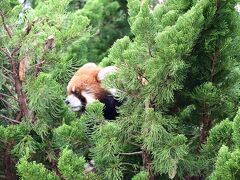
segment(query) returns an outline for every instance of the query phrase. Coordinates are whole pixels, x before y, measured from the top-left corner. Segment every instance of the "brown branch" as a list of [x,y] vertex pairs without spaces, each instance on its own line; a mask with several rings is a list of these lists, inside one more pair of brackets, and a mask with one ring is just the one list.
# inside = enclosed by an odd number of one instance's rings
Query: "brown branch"
[[215,0],[216,9],[219,10],[220,8],[220,1],[219,0]]
[[14,81],[10,75],[8,73],[9,76],[6,75],[2,73],[1,75],[7,80],[10,82],[8,83],[14,83]]
[[[201,127],[199,139],[199,148],[200,150],[201,146],[207,139],[209,131],[210,130],[212,121],[210,117],[207,104],[204,102],[203,108]],[[211,63],[211,68],[210,73],[211,71],[210,78],[211,82],[213,82],[216,74],[216,67],[217,61],[220,55],[220,49],[217,47],[216,46],[214,53],[212,54]]]
[[26,95],[23,91],[22,88],[22,84],[17,73],[18,71],[18,67],[16,66],[18,66],[16,62],[12,60],[11,65],[12,63],[12,68],[14,73],[15,87],[16,92],[18,97],[18,101],[20,109],[24,117],[25,116],[29,116],[30,114],[30,112],[27,106],[27,99]]
[[[19,106],[21,115],[19,114],[17,115],[17,119],[21,119],[21,117],[26,116],[30,116],[30,111],[27,106],[27,99],[26,94],[23,90],[22,88],[22,84],[21,80],[19,76],[19,63],[13,58],[18,54],[21,47],[21,46],[19,43],[13,50],[11,53],[8,49],[8,48],[3,49],[2,47],[1,49],[8,58],[9,61],[11,65],[13,75],[12,73],[12,76],[14,81],[13,83],[15,87],[15,93],[16,91]],[[2,19],[3,24],[5,29],[8,34],[9,38],[12,38],[13,34],[12,34],[11,30],[5,22],[5,18],[3,12],[0,12],[0,15]],[[31,26],[33,25],[28,24],[27,28],[25,29],[25,33],[26,32],[24,36],[28,35],[31,29]]]
[[14,174],[12,166],[13,167],[15,166],[12,160],[11,153],[11,149],[13,145],[12,143],[6,143],[4,148],[3,157],[3,171],[5,175],[5,180],[10,180],[17,179],[16,175]]
[[12,98],[15,100],[17,100],[16,97],[5,94],[0,92],[0,98],[2,96]]
[[210,74],[211,78],[210,77],[211,81],[212,83],[214,81],[214,77],[216,73],[216,66],[217,60],[220,54],[220,49],[219,48],[215,48],[215,50],[212,56],[211,61],[211,71],[210,69],[211,73],[211,76]]
[[7,47],[4,51],[11,65],[13,76],[14,81],[15,91],[17,95],[18,102],[20,109],[21,112],[23,116],[30,116],[30,112],[27,106],[27,98],[25,92],[23,92],[22,87],[22,83],[19,77],[18,72],[18,62],[15,61],[13,57],[17,52],[18,49],[19,51],[19,47],[16,47],[12,53],[10,53],[10,52]]
[[42,66],[45,62],[44,57],[48,51],[52,49],[54,45],[54,40],[55,40],[53,35],[50,35],[46,41],[45,41],[44,45],[43,49],[44,47],[44,52],[41,59],[35,66],[35,76],[39,76],[38,75],[41,70]]
[[[143,166],[148,172],[149,173],[148,178],[149,180],[153,180],[155,179],[154,170],[153,172],[152,162],[151,153],[150,153],[146,150],[143,148],[142,149],[142,154]],[[153,107],[153,105],[151,99],[149,99],[145,102],[144,107],[145,112],[148,109]],[[144,81],[142,81],[142,85],[145,86],[149,84]],[[149,131],[148,128],[145,128],[144,131]],[[145,119],[146,121],[148,120],[146,119]]]
[[18,45],[18,46],[14,48],[11,54],[11,56],[16,56],[19,51],[21,47],[21,45]]
[[8,48],[6,46],[5,48],[1,48],[1,51],[7,56],[9,60],[12,59],[12,56]]
[[208,135],[211,125],[211,120],[209,115],[208,108],[205,102],[203,107],[202,122],[202,128],[201,128],[199,140],[200,144],[199,149],[200,149],[202,144],[207,140]]
[[15,123],[19,124],[20,122],[16,120],[9,118],[1,114],[0,113],[0,117],[1,117],[13,123]]
[[6,178],[6,176],[4,175],[0,175],[0,179],[4,179],[5,180]]
[[0,67],[9,74],[12,74],[12,72],[8,69],[3,66]]
[[6,31],[10,39],[11,37],[12,39],[13,34],[9,26],[6,24],[4,15],[2,11],[0,12],[0,16],[1,16],[4,28]]
[[141,148],[142,146],[132,142],[127,141],[129,142],[126,142],[130,144]]
[[19,111],[16,117],[16,121],[20,122],[20,121],[22,117],[22,113],[20,112]]
[[151,156],[147,151],[143,151],[142,155],[143,163],[144,168],[148,171],[149,175],[148,179],[150,180],[154,180],[155,179],[155,175],[154,175],[151,163],[152,162],[151,157]]
[[4,86],[8,91],[11,95],[13,97],[14,97],[17,102],[18,100],[14,95],[11,90],[11,89],[8,88],[7,85],[4,84]]
[[4,99],[3,100],[2,96],[0,96],[0,101],[3,101],[7,106],[7,108],[13,108],[17,110],[19,109],[8,102]]
[[35,68],[35,76],[39,76],[38,75],[41,70],[42,65],[46,62],[43,60],[42,60],[39,62],[35,65],[34,64]]
[[138,151],[138,152],[124,153],[117,153],[120,155],[125,155],[129,156],[134,155],[142,155],[143,153],[143,151]]

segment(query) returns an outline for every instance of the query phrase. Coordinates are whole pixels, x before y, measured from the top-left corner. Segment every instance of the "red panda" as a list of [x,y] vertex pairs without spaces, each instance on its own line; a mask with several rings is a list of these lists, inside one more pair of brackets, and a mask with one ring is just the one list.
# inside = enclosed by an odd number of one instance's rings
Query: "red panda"
[[99,100],[101,102],[105,105],[103,112],[106,119],[114,119],[117,115],[116,107],[120,105],[120,102],[114,98],[114,95],[112,90],[110,90],[106,89],[101,86],[101,82],[106,76],[108,74],[116,71],[116,67],[114,66],[110,66],[103,68],[102,68],[98,66],[94,63],[88,63],[84,65],[83,65],[74,75],[69,82],[67,88],[67,93],[68,95],[65,101],[73,111],[84,111],[86,105],[95,101],[95,100]]

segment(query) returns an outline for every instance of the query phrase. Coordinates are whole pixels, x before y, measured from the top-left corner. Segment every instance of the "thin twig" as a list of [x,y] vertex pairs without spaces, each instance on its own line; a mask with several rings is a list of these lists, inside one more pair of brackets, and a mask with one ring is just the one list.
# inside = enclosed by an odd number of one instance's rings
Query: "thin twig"
[[8,73],[11,74],[13,74],[12,71],[3,66],[0,67]]
[[7,97],[12,98],[16,100],[17,99],[13,96],[8,95],[0,92],[0,95]]
[[126,142],[130,144],[141,148],[142,146],[138,144],[131,142]]
[[9,60],[12,60],[12,56],[8,48],[6,47],[2,48],[0,48],[1,51],[7,56]]
[[143,151],[138,151],[138,152],[124,153],[117,153],[120,155],[131,155],[129,156],[134,155],[142,155]]
[[7,117],[1,114],[0,113],[0,117],[1,117],[8,120],[9,121],[14,123],[18,123],[19,125],[20,122],[13,119]]
[[11,107],[17,110],[18,110],[18,108],[12,105],[8,102],[2,98],[0,98],[0,101],[2,101],[9,107]]
[[7,80],[11,83],[14,83],[14,81],[11,77],[6,75],[2,73],[1,75]]
[[11,95],[11,96],[15,98],[16,101],[18,101],[18,100],[14,95],[11,90],[11,89],[8,88],[7,85],[3,84],[4,86],[8,91]]

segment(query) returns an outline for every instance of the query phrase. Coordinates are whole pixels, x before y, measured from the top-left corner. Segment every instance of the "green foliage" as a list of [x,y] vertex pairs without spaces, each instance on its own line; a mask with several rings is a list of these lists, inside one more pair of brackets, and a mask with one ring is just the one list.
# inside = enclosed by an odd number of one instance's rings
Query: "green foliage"
[[22,180],[32,179],[33,180],[56,180],[61,179],[55,175],[56,174],[48,170],[40,163],[36,163],[35,161],[31,162],[28,161],[26,157],[27,156],[23,156],[19,161],[17,165],[17,169],[18,173]]
[[[239,113],[234,117],[239,106],[240,93],[239,68],[240,49],[239,36],[239,14],[234,10],[238,0],[227,1],[223,0],[214,1],[204,0],[167,0],[162,4],[156,5],[156,1],[129,0],[126,6],[126,1],[108,0],[43,0],[31,0],[32,6],[23,16],[19,17],[22,7],[16,0],[4,0],[1,8],[5,22],[1,21],[0,58],[0,138],[2,142],[0,148],[0,161],[8,159],[17,163],[16,168],[20,179],[132,179],[137,180],[154,179],[207,179],[239,179],[239,118]],[[123,101],[118,110],[120,114],[115,121],[105,121],[103,114],[104,105],[98,102],[88,105],[84,113],[71,112],[64,103],[67,83],[75,71],[88,61],[99,62],[101,66],[115,65],[118,69],[117,73],[110,76],[103,82],[103,86],[117,89],[116,97]],[[95,163],[96,173],[86,173],[86,159],[92,159]],[[29,115],[25,118],[21,102],[25,102]],[[0,173],[15,174],[10,168],[5,168]],[[13,73],[15,63],[17,69]],[[8,164],[3,161],[4,167]],[[17,90],[20,85],[20,92]]]
[[12,152],[19,157],[28,156],[31,154],[35,154],[38,146],[40,145],[35,141],[31,135],[25,135],[24,138],[21,139],[18,144],[16,144]]
[[66,147],[70,147],[76,152],[77,152],[82,155],[86,155],[88,153],[90,145],[91,145],[91,139],[89,135],[96,129],[99,124],[100,123],[104,123],[104,119],[102,114],[103,106],[104,105],[99,102],[95,102],[86,107],[86,113],[82,115],[80,119],[77,119],[73,121],[72,120],[70,124],[64,124],[54,129],[53,135],[53,139],[54,145],[55,146],[61,149],[63,149]]
[[15,140],[20,139],[25,136],[25,135],[29,133],[29,129],[26,123],[20,123],[22,124],[15,126],[17,125],[10,125],[6,127],[4,126],[0,126],[0,138],[1,140],[6,142],[10,140]]
[[[229,120],[222,121],[219,125],[217,125],[211,130],[210,135],[206,144],[203,149],[203,152],[205,156],[207,154],[206,158],[212,158],[212,162],[213,164],[215,162],[214,169],[210,175],[210,179],[237,179],[240,177],[239,174],[239,170],[240,166],[239,161],[239,145],[237,140],[239,137],[238,130],[240,128],[236,128],[237,125],[239,120],[239,111],[233,121],[234,122],[230,122]],[[212,164],[211,164],[212,167],[214,165]],[[216,158],[216,160],[214,159],[213,158]]]
[[[45,118],[48,122],[52,119],[57,119],[62,117],[64,104],[63,103],[62,99],[65,97],[58,95],[63,94],[61,90],[63,88],[50,76],[52,75],[48,74],[40,73],[38,77],[34,80],[31,80],[26,89],[27,89],[27,94],[30,100],[29,105],[29,106],[33,111],[37,113],[39,119]],[[51,109],[51,111],[48,110]]]
[[82,117],[81,119],[74,121],[72,121],[70,125],[64,124],[55,129],[54,130],[53,138],[55,146],[61,149],[66,148],[64,147],[68,146],[83,153],[84,151],[84,145],[85,147],[88,143],[88,140],[85,133],[86,133],[86,123]]
[[239,135],[240,131],[239,129],[240,125],[240,110],[238,110],[238,112],[235,118],[234,117],[233,128],[233,140],[237,148],[238,147],[239,149],[240,145],[240,138],[239,140],[240,134]]
[[218,152],[222,145],[228,145],[228,146],[232,145],[233,140],[232,139],[233,127],[232,122],[227,119],[218,124],[210,130],[209,135],[209,136],[206,143],[203,146],[203,150],[202,148],[203,153],[207,155],[207,158],[214,157],[215,157],[217,152]]
[[106,54],[107,49],[111,47],[115,40],[122,37],[128,33],[129,29],[127,22],[125,11],[126,6],[125,2],[121,1],[111,0],[92,0],[90,1],[86,1],[86,3],[82,9],[80,9],[81,14],[89,18],[91,22],[92,28],[92,37],[87,45],[88,49],[87,55],[88,55],[90,61],[95,62],[99,62]]
[[[217,19],[223,23],[226,21],[230,23],[229,19],[223,15],[218,14],[219,11],[231,11],[231,17],[235,18],[236,13],[233,9],[234,3],[227,3],[226,6],[219,6],[217,11],[216,4],[210,1],[203,0],[201,1],[168,1],[162,5],[158,6],[152,11],[149,9],[147,0],[142,4],[138,1],[129,1],[129,9],[131,30],[135,37],[130,41],[126,37],[116,42],[111,49],[108,57],[103,60],[103,65],[112,63],[116,64],[119,70],[115,78],[110,78],[107,84],[119,90],[118,95],[120,99],[124,99],[124,103],[120,109],[120,114],[119,123],[121,130],[120,137],[127,147],[131,147],[133,143],[137,147],[123,150],[135,151],[140,147],[151,153],[154,172],[162,175],[168,173],[169,177],[181,176],[187,173],[198,175],[200,166],[207,173],[211,172],[211,168],[215,162],[217,153],[220,147],[224,144],[228,145],[232,143],[231,133],[232,133],[231,123],[225,122],[209,132],[210,138],[201,153],[197,153],[199,146],[198,138],[210,130],[215,123],[233,114],[236,110],[236,106],[229,94],[225,94],[225,87],[221,86],[227,81],[222,75],[218,81],[217,76],[212,74],[213,80],[209,74],[209,69],[214,73],[221,72],[221,68],[227,68],[226,64],[230,57],[236,56],[228,54],[224,63],[213,64],[212,59],[205,60],[201,58],[202,53],[215,53],[215,49],[208,47],[201,51],[198,50],[200,45],[206,45],[207,40],[213,40],[211,36],[208,36],[208,30],[218,34],[222,30],[229,38],[236,35],[237,20],[234,26],[229,24],[229,28],[234,27],[230,34],[227,35],[228,30],[222,28],[221,24],[213,26]],[[222,43],[228,46],[234,41],[226,41],[226,37],[216,36],[216,40],[221,42],[214,44],[216,49]],[[201,66],[202,60],[212,66],[202,72]],[[233,76],[231,74],[233,84],[226,88],[234,87],[238,83],[237,79],[233,80]],[[203,115],[208,118],[210,122],[201,119]],[[192,79],[194,71],[199,76]],[[176,134],[176,129],[185,134]],[[208,79],[198,78],[207,75]],[[235,70],[229,71],[228,75],[234,72]],[[194,64],[198,58],[198,65]],[[191,147],[188,147],[187,142],[189,142]],[[148,106],[154,108],[149,110]],[[124,158],[121,162],[125,162]],[[222,59],[222,56],[217,58]],[[196,130],[200,128],[201,131]]]
[[214,165],[216,161],[216,158],[221,147],[225,145],[231,147],[233,144],[232,134],[233,132],[233,123],[227,119],[226,119],[212,128],[209,133],[209,137],[208,137],[207,141],[202,147],[201,153],[202,157],[201,157],[203,162],[205,162],[201,168],[202,169],[204,169],[208,172],[206,173],[211,173],[213,169]]
[[[68,82],[75,71],[82,65],[89,61],[99,61],[115,40],[128,32],[128,28],[124,10],[127,3],[114,1],[89,1],[85,4],[84,0],[79,3],[83,3],[77,8],[72,6],[78,1],[63,0],[65,1],[47,0],[41,1],[35,0],[31,0],[32,8],[27,11],[21,18],[18,13],[22,12],[22,6],[16,1],[4,1],[1,13],[3,12],[4,19],[7,26],[12,33],[12,38],[9,37],[2,21],[0,32],[3,35],[0,41],[1,48],[0,59],[1,70],[0,71],[0,91],[7,96],[0,100],[0,104],[1,122],[2,126],[0,126],[1,138],[4,143],[11,143],[12,147],[12,152],[17,158],[28,156],[31,160],[43,163],[49,167],[49,172],[55,168],[53,164],[57,161],[58,156],[57,151],[68,146],[81,155],[88,155],[91,138],[89,139],[94,127],[105,121],[102,114],[103,104],[98,104],[87,108],[88,114],[77,119],[77,114],[70,111],[64,103],[66,92],[65,90]],[[24,96],[26,94],[27,110],[28,108],[31,116],[27,119],[20,116],[19,109],[21,105],[18,103],[19,97],[15,91],[15,81],[14,73],[18,75],[23,74],[20,84]],[[22,178],[38,179],[37,169],[42,168],[42,173],[48,174],[39,164],[33,163],[29,163],[23,158],[20,163],[26,167],[20,167],[20,169]],[[6,56],[6,52],[16,51],[12,58],[18,67],[11,77],[12,66],[10,58]],[[30,175],[22,175],[23,169],[33,164],[37,170]],[[17,118],[27,121],[15,126],[8,126],[9,120]],[[22,69],[18,69],[20,64],[24,64]],[[43,176],[42,179],[48,179],[48,177]]]
[[64,178],[68,180],[76,179],[83,180],[92,179],[94,178],[94,174],[92,173],[84,173],[84,165],[86,162],[83,156],[81,156],[79,157],[70,150],[68,149],[64,149],[61,154],[58,162],[58,166]]
[[136,18],[136,17],[140,10],[140,5],[141,5],[139,0],[129,0],[128,3],[128,7],[129,19],[129,23],[132,24]]
[[232,179],[234,180],[239,178],[240,176],[239,171],[240,167],[239,158],[240,153],[239,149],[234,150],[236,151],[230,152],[229,153],[229,149],[225,146],[223,146],[220,150],[218,156],[215,167],[215,169],[211,175],[210,178],[214,180],[217,179]]
[[141,171],[133,177],[132,180],[144,180],[148,179],[148,173],[144,171]]
[[109,55],[102,60],[100,64],[101,65],[104,67],[110,65],[114,64],[113,60],[117,61],[121,61],[123,57],[122,55],[122,51],[124,51],[128,46],[130,42],[130,40],[128,36],[123,37],[122,39],[118,39],[114,44],[110,50],[110,51]]

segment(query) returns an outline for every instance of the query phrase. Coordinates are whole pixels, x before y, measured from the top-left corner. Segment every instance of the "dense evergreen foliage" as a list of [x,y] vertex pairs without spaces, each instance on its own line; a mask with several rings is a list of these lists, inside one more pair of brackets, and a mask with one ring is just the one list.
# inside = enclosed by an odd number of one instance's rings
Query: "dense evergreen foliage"
[[[69,179],[131,179],[135,180],[152,179],[239,179],[240,175],[239,151],[240,115],[239,109],[240,91],[240,75],[239,62],[240,56],[239,15],[235,8],[239,0],[167,0],[163,3],[147,0],[130,0],[126,1],[116,0],[30,0],[32,8],[24,12],[20,3],[15,0],[2,0],[0,10],[1,21],[0,36],[0,174],[0,179]],[[99,101],[88,105],[85,113],[75,113],[68,109],[64,102],[67,84],[74,72],[86,62],[95,62],[103,66],[116,65],[119,70],[104,81],[105,86],[117,89],[117,96],[123,103],[118,110],[120,114],[115,121],[105,121],[102,111],[104,107]],[[90,161],[94,159],[93,171],[88,171]]]

